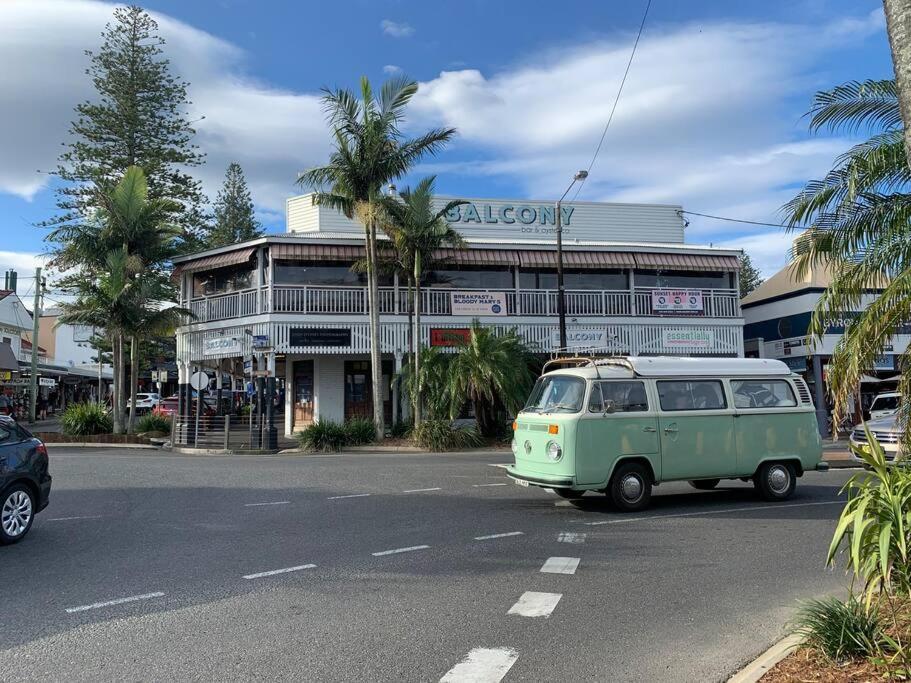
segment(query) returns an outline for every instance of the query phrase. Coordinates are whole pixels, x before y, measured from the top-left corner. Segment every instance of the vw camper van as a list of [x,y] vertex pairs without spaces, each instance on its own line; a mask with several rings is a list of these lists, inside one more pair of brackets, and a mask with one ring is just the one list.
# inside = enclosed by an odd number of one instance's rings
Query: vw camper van
[[828,470],[828,465],[821,461],[822,448],[813,404],[807,385],[781,361],[765,359],[719,358],[625,357],[621,358],[566,358],[549,361],[514,423],[513,450],[516,462],[506,472],[519,485],[545,487],[566,498],[580,497],[587,491],[605,492],[622,511],[638,511],[648,506],[653,486],[668,481],[689,481],[696,489],[712,489],[723,479],[751,480],[765,500],[780,501],[792,496],[798,477],[808,470]]

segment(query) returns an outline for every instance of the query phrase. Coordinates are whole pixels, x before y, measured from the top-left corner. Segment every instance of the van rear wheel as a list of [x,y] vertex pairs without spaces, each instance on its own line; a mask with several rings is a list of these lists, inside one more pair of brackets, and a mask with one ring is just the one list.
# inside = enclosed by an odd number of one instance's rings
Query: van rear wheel
[[688,483],[694,488],[700,490],[711,490],[715,488],[721,480],[719,479],[702,479],[700,480],[690,480]]
[[606,492],[611,498],[616,507],[622,511],[629,512],[639,511],[647,507],[650,501],[652,486],[650,474],[642,464],[633,462],[620,464],[615,471]]
[[788,499],[794,492],[796,485],[796,472],[794,466],[789,463],[773,463],[762,464],[754,477],[754,486],[762,498],[768,501],[782,501]]

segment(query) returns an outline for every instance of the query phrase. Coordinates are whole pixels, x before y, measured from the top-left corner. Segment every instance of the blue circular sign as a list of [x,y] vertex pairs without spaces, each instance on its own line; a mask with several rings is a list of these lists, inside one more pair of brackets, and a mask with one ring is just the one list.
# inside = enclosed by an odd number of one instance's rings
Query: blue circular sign
[[502,310],[500,305],[498,304],[493,304],[491,308],[492,312],[496,314],[500,313],[501,309]]

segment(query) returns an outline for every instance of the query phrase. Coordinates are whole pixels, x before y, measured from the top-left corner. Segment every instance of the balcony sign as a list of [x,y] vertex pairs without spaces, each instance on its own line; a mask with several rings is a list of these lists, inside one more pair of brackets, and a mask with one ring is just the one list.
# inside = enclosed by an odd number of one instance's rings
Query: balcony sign
[[679,349],[683,350],[700,349],[710,349],[714,347],[715,343],[715,332],[711,330],[707,330],[692,329],[690,330],[662,330],[662,344],[665,349]]
[[293,347],[351,347],[351,328],[304,328],[298,327],[289,329],[289,345]]
[[242,351],[242,345],[240,340],[232,337],[217,337],[203,340],[203,355],[207,356],[225,354],[232,354],[241,355]]
[[[566,337],[566,348],[576,348],[603,349],[608,347],[608,338],[607,331],[603,329],[588,330],[567,330]],[[551,330],[551,340],[552,348],[559,348],[560,344],[559,330]]]
[[506,292],[450,291],[451,314],[465,316],[507,316]]
[[673,290],[669,289],[657,289],[651,291],[652,308],[653,312],[700,312],[704,310],[702,290],[690,289]]

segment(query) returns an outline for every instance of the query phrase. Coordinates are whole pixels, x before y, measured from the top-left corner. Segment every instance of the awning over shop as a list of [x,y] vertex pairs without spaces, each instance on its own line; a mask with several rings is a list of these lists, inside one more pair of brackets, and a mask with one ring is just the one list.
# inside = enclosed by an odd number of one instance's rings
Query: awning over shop
[[203,270],[210,270],[243,263],[249,261],[251,257],[256,250],[256,247],[249,247],[235,251],[221,253],[178,264],[175,269],[174,274],[181,272],[193,272]]
[[14,371],[18,372],[19,368],[19,364],[13,351],[9,343],[0,343],[0,371]]
[[[565,268],[582,268],[597,269],[630,268],[635,266],[634,255],[629,252],[581,251],[563,251],[563,263]],[[557,252],[553,250],[523,250],[518,252],[520,267],[534,267],[557,268]]]
[[513,266],[518,264],[516,252],[509,250],[485,249],[459,249],[445,248],[434,251],[434,259],[445,264],[480,266],[487,265]]
[[271,245],[270,252],[273,259],[287,260],[328,261],[354,261],[364,258],[366,254],[365,249],[359,246],[345,245],[313,244],[299,244],[279,243]]
[[647,269],[676,270],[711,271],[739,271],[739,259],[735,256],[676,253],[635,253],[635,262],[637,267]]

